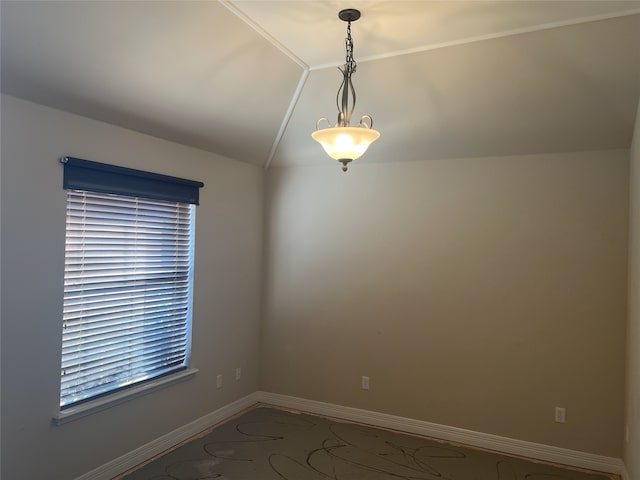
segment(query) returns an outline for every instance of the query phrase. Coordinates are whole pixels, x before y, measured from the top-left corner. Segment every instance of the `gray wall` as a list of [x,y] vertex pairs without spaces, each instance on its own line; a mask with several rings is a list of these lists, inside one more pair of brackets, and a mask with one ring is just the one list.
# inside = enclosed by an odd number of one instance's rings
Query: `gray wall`
[[[357,407],[615,457],[622,456],[629,152],[618,151],[386,164],[356,163],[346,175],[330,160],[326,167],[270,169],[267,179],[264,321],[260,324],[264,176],[260,169],[207,153],[5,96],[1,104],[2,326],[2,479],[70,480],[257,389]],[[197,212],[193,350],[193,366],[201,370],[193,379],[59,427],[50,425],[58,404],[65,201],[59,156],[70,155],[204,181],[205,185]],[[628,420],[631,431],[625,459],[636,480],[640,474],[637,455],[640,438],[638,403],[638,295],[630,294]],[[637,208],[638,127],[636,123],[632,210]],[[553,406],[567,407],[567,424],[553,423]],[[371,376],[371,391],[360,390],[360,375]],[[636,249],[630,248],[632,271],[640,270]],[[225,388],[215,389],[216,373],[225,374]],[[236,366],[244,368],[240,382],[231,380]]]
[[[627,250],[628,150],[529,156],[378,164],[360,160],[345,174],[329,160],[326,168],[271,168],[267,176],[267,238],[262,385],[263,390],[376,411],[592,453],[622,458]],[[554,406],[566,407],[567,423],[554,423]],[[360,389],[360,376],[370,375],[371,391]]]
[[628,431],[628,440],[625,444],[625,460],[631,480],[640,480],[640,474],[640,101],[639,103],[631,152],[630,184],[631,182],[630,201],[629,230],[629,302],[627,340],[627,384],[626,407],[626,423]]
[[[258,389],[259,316],[260,312],[263,199],[263,170],[204,152],[5,96],[1,97],[1,134],[2,296],[1,300],[2,336],[2,478],[8,480],[68,480],[82,474]],[[57,157],[68,155],[192,179],[205,182],[196,216],[196,237],[192,364],[200,372],[192,379],[57,428],[50,420],[57,411],[59,390],[65,218],[65,196],[62,186],[62,168]],[[217,373],[223,373],[226,382],[221,390],[214,388]],[[233,380],[234,368],[241,365],[244,374],[240,381]]]

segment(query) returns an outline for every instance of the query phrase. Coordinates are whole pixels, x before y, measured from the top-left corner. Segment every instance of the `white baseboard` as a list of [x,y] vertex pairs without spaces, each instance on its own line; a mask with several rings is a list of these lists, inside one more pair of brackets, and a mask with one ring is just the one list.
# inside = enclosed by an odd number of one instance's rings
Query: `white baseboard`
[[258,403],[278,407],[301,411],[434,438],[515,455],[581,468],[621,475],[623,480],[630,480],[624,464],[620,459],[587,453],[504,437],[397,416],[294,397],[266,392],[258,391],[220,408],[198,419],[101,466],[75,479],[76,480],[109,480],[217,424]]
[[245,409],[259,402],[259,395],[257,391],[222,407],[194,421],[140,447],[93,470],[75,479],[76,480],[109,480],[169,449],[207,429],[231,417]]
[[386,414],[266,392],[258,392],[258,399],[262,403],[356,422],[416,434],[501,452],[575,467],[616,474],[623,474],[624,464],[621,459],[592,454],[551,446],[478,432]]

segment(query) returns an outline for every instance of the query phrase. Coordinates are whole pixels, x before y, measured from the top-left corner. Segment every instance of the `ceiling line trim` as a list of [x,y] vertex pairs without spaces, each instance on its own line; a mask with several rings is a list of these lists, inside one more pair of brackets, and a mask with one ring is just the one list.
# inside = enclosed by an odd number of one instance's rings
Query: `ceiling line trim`
[[264,165],[264,170],[270,169],[269,168],[282,139],[285,133],[289,123],[292,117],[296,106],[300,98],[305,85],[309,76],[309,69],[305,69],[302,73],[282,122]]
[[287,56],[299,66],[305,70],[309,70],[309,66],[301,59],[292,52],[283,44],[270,34],[261,26],[229,0],[217,0],[225,7],[264,38],[275,47]]
[[[399,50],[383,54],[359,57],[357,63],[376,61],[406,55],[418,53],[477,42],[540,31],[598,21],[640,14],[640,8],[633,9],[603,14],[560,21],[546,23],[528,27],[524,27],[495,33],[482,35],[456,40],[417,47],[409,49]],[[307,67],[311,71],[321,70],[325,69],[340,67],[344,62],[330,63]]]

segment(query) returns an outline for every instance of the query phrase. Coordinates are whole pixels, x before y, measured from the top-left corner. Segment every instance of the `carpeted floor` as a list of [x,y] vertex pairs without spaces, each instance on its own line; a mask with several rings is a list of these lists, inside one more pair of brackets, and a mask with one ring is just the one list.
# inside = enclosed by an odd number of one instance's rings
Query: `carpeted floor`
[[306,414],[293,413],[272,408],[257,407],[218,427],[211,432],[186,444],[121,478],[131,480],[371,480],[612,480],[618,476],[561,468],[547,464],[444,443],[410,435],[343,422]]

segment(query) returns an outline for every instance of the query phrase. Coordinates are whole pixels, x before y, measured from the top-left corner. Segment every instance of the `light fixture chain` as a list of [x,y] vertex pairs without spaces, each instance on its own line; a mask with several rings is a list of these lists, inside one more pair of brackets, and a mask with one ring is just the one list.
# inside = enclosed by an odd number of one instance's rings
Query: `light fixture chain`
[[345,40],[346,58],[345,64],[345,68],[350,74],[355,72],[357,65],[354,59],[353,53],[354,49],[353,42],[351,34],[351,21],[348,21],[347,30],[347,36]]

